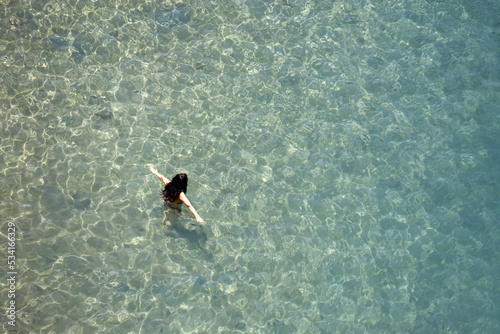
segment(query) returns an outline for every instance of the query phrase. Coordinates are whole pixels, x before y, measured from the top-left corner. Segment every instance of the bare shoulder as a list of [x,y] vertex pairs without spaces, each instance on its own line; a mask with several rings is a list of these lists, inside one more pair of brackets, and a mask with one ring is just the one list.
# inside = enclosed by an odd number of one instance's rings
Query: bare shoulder
[[185,205],[189,207],[191,204],[189,200],[185,194],[184,192],[181,192],[179,196],[179,198]]

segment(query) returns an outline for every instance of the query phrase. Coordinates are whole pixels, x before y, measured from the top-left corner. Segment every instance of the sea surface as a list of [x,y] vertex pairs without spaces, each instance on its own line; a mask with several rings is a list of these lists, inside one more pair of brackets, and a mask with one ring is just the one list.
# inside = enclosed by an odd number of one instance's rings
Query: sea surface
[[[28,333],[500,333],[500,0],[292,0],[270,1],[0,0],[0,318],[2,331]],[[160,181],[148,171],[152,165],[169,178],[182,171],[189,175],[188,197],[207,224],[199,225],[185,207],[180,215],[163,207]],[[8,267],[8,223],[16,227],[15,268]],[[16,327],[8,327],[7,306],[15,299]],[[8,272],[16,271],[15,298],[9,297]]]

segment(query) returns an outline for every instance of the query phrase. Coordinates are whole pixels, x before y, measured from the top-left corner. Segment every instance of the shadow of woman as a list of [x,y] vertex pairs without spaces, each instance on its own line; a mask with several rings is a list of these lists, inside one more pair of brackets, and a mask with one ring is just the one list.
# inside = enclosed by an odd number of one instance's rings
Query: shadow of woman
[[186,219],[181,216],[181,211],[175,209],[169,208],[164,211],[164,218],[162,223],[165,228],[174,232],[178,236],[182,238],[187,240],[192,246],[198,248],[202,250],[207,260],[213,258],[213,255],[208,252],[207,251],[204,246],[208,239],[206,231],[206,227],[196,222]]

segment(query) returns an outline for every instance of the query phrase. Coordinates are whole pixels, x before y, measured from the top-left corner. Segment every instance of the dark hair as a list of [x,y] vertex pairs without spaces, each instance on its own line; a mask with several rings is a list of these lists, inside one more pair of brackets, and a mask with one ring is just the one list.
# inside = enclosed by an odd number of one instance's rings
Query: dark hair
[[162,192],[163,197],[164,201],[173,202],[177,200],[182,192],[187,193],[188,176],[184,173],[181,173],[174,176],[172,180],[167,184]]

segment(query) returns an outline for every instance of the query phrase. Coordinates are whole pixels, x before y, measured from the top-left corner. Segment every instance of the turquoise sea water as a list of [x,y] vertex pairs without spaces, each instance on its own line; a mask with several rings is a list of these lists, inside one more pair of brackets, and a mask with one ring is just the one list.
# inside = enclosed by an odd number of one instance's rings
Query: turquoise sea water
[[[284,1],[60,1],[0,0],[0,188],[1,250],[0,317],[2,328],[27,333],[498,333],[500,329],[500,36],[500,1],[398,1],[392,0]],[[185,208],[180,217],[164,210],[160,196],[161,182],[147,171],[152,164],[168,177],[183,171],[191,177],[187,195],[207,224],[200,228]],[[7,222],[16,224],[16,328],[7,328]]]

